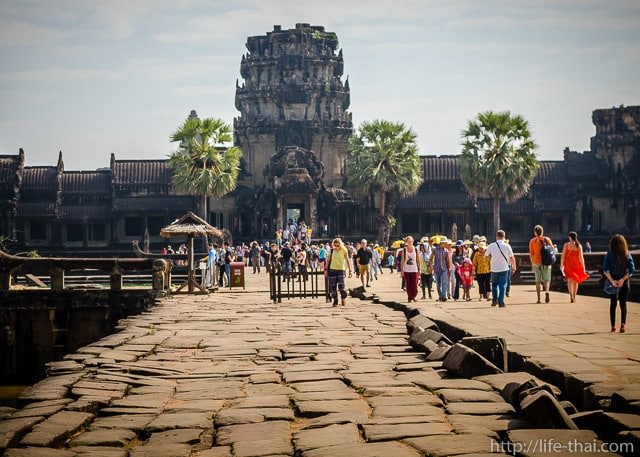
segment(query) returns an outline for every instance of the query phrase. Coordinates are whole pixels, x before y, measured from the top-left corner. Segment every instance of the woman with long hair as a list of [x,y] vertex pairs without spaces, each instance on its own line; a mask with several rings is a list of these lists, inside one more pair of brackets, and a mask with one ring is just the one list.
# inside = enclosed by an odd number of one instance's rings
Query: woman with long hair
[[585,281],[589,276],[585,270],[585,265],[582,246],[575,231],[569,232],[569,241],[565,242],[563,247],[560,265],[561,270],[567,281],[567,285],[571,303],[575,302],[579,284]]
[[629,280],[630,276],[634,273],[635,267],[633,259],[629,252],[626,240],[623,235],[617,234],[610,239],[609,250],[605,256],[603,264],[603,272],[609,282],[610,281],[613,287],[618,288],[618,292],[610,295],[610,314],[611,332],[616,332],[615,321],[617,304],[619,301],[621,313],[621,320],[620,333],[626,332],[627,300],[630,291]]
[[340,237],[332,240],[332,248],[328,253],[325,269],[325,275],[328,279],[328,283],[334,307],[338,307],[338,293],[340,294],[342,307],[346,305],[347,293],[345,286],[345,273],[348,269],[348,276],[351,277],[352,273],[351,261],[348,253]]
[[405,245],[400,255],[401,255],[400,267],[406,289],[408,300],[408,302],[416,302],[416,297],[418,293],[418,281],[420,269],[419,262],[419,257],[415,248],[413,237],[407,236],[405,239]]

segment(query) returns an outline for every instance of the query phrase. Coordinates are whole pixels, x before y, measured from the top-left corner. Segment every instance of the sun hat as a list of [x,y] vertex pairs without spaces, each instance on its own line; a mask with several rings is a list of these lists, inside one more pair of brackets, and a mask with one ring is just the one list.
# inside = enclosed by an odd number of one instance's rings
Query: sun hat
[[487,248],[487,246],[486,242],[482,241],[478,244],[478,248],[480,249],[484,249],[483,250]]

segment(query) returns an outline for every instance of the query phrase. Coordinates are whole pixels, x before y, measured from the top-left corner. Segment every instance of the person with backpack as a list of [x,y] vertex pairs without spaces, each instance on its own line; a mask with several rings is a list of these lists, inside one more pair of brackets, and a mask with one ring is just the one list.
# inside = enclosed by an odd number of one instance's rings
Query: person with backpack
[[505,231],[500,229],[496,233],[496,241],[490,244],[484,254],[485,256],[490,258],[491,281],[492,291],[492,306],[497,306],[503,308],[506,306],[504,300],[508,281],[511,274],[515,273],[517,267],[516,266],[515,258],[511,246],[505,242]]
[[537,303],[541,303],[541,290],[544,289],[545,295],[545,303],[549,303],[550,299],[549,290],[550,292],[551,271],[552,265],[555,261],[555,255],[552,241],[550,238],[543,235],[544,231],[541,225],[534,226],[534,237],[529,240],[529,253],[533,271],[535,276]]

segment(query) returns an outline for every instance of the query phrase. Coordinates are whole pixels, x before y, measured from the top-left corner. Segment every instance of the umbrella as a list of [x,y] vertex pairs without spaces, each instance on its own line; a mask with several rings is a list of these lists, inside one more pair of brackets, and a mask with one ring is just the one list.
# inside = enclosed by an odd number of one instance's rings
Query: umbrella
[[390,246],[390,248],[395,249],[397,249],[403,246],[404,244],[404,240],[395,240]]
[[167,238],[176,235],[187,235],[188,257],[189,268],[187,281],[179,287],[176,291],[177,292],[187,285],[189,292],[193,292],[194,286],[199,288],[203,292],[208,292],[195,281],[194,264],[193,260],[194,254],[194,246],[193,239],[195,235],[202,236],[212,235],[222,238],[222,232],[209,224],[204,220],[190,211],[189,212],[169,225],[161,229],[160,235]]

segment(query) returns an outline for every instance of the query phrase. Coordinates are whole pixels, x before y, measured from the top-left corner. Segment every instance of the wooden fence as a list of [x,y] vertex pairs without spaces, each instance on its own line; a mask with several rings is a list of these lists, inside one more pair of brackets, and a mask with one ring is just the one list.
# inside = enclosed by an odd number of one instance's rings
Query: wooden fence
[[281,303],[283,298],[288,300],[296,298],[317,298],[324,297],[327,303],[331,300],[329,292],[328,283],[323,270],[309,271],[305,273],[293,272],[282,272],[280,268],[272,268],[269,273],[270,293],[271,300],[275,303]]

